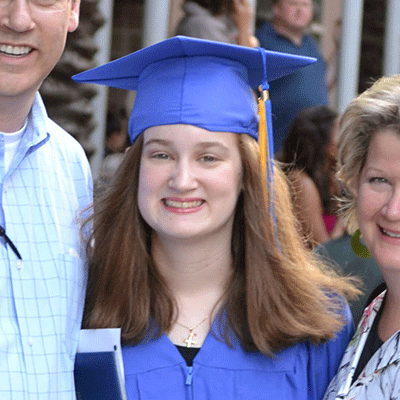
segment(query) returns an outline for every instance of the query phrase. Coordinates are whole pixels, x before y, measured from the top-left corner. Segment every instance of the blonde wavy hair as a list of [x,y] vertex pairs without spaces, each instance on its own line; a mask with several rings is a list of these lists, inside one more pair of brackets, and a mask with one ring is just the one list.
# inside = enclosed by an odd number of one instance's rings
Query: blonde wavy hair
[[340,133],[338,145],[338,178],[343,185],[344,195],[341,201],[341,212],[344,216],[350,233],[354,232],[358,227],[356,216],[356,202],[359,179],[367,158],[370,144],[373,137],[379,130],[387,128],[394,129],[400,136],[400,75],[395,75],[391,77],[384,77],[375,82],[372,86],[352,101],[343,113],[340,124]]

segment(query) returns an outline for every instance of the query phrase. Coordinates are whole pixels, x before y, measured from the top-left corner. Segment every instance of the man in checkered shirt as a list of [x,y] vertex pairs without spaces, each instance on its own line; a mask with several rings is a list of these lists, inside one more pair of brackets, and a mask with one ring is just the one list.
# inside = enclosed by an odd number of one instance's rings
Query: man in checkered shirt
[[58,61],[64,49],[67,33],[76,29],[78,24],[80,0],[0,0],[0,299],[0,400],[42,400],[75,399],[73,372],[74,361],[82,315],[86,277],[84,246],[80,238],[80,212],[90,205],[92,181],[89,166],[82,148],[73,138],[47,117],[46,111],[38,91],[42,82]]

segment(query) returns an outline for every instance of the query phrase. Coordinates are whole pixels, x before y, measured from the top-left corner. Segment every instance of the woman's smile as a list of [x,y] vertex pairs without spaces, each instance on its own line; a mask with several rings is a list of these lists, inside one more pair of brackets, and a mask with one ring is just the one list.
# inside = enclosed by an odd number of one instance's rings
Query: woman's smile
[[196,212],[200,210],[205,201],[201,199],[185,199],[169,198],[165,198],[162,200],[167,210],[172,212],[179,213],[185,213]]

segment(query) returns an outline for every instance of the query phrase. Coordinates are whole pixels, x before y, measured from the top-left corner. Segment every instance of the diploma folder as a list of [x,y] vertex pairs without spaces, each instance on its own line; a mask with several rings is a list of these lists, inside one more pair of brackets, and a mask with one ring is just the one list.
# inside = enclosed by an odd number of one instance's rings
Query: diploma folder
[[80,335],[78,348],[75,361],[75,368],[74,373],[76,393],[77,400],[127,400],[126,396],[120,338],[120,329],[91,329],[89,330],[81,330]]

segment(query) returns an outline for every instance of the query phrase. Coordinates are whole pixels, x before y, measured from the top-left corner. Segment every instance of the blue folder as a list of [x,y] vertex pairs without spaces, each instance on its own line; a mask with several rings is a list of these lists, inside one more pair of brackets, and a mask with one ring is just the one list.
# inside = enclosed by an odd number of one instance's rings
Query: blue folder
[[[111,343],[115,338],[110,336],[108,333],[114,330],[81,330],[80,344],[76,356],[74,374],[77,400],[126,400],[126,394],[124,385],[123,374],[121,370],[122,355],[121,354],[120,343]],[[87,344],[82,345],[83,341]]]
[[94,353],[77,353],[75,363],[75,383],[77,400],[123,400],[123,396],[116,365],[114,352],[96,352]]

